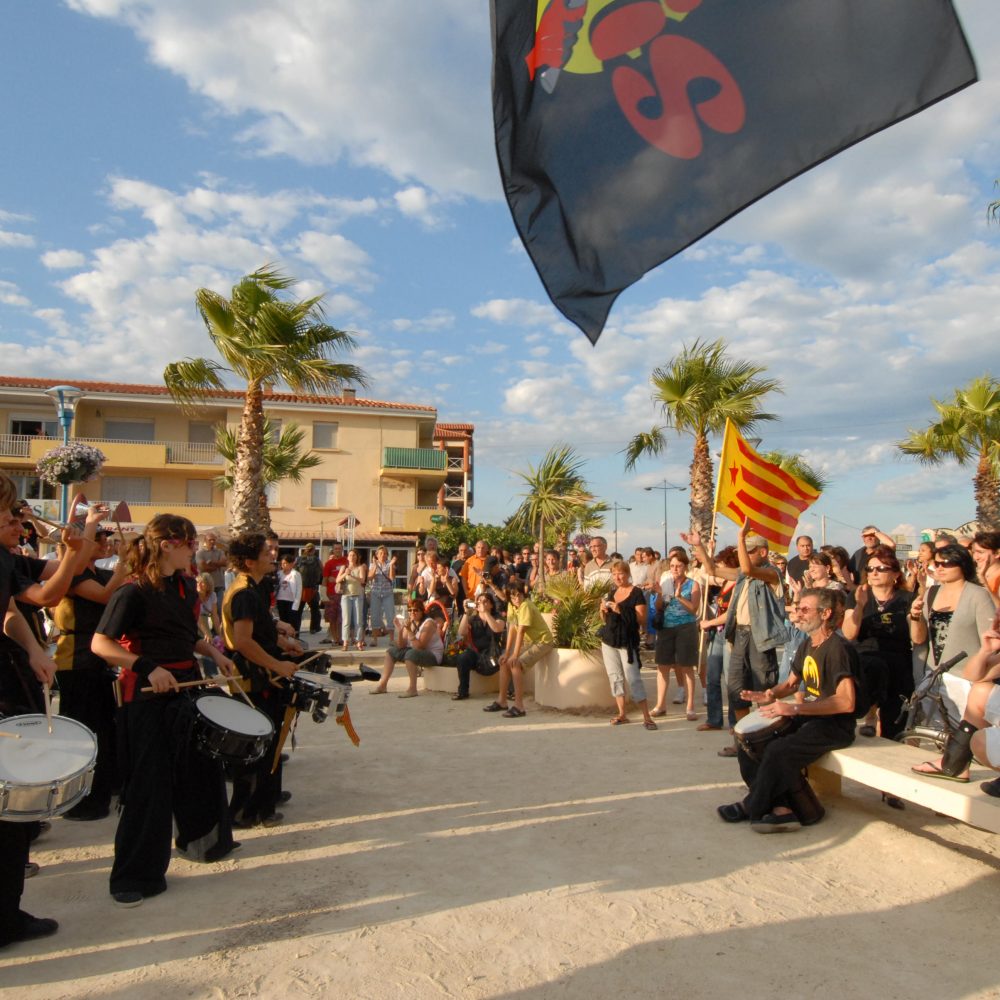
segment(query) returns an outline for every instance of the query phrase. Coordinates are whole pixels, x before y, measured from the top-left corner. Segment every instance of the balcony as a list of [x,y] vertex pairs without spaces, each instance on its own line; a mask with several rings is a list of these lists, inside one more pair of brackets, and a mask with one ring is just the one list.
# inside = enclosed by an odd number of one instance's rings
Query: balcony
[[[386,532],[423,533],[431,532],[442,523],[448,519],[448,513],[436,507],[412,507],[391,506],[382,508],[379,531]],[[436,522],[431,518],[439,518]]]
[[438,485],[444,481],[447,475],[447,454],[439,449],[427,448],[413,448],[385,447],[382,454],[381,476],[416,481],[422,485]]
[[144,525],[158,513],[168,513],[187,518],[200,529],[225,525],[228,520],[228,510],[220,505],[205,505],[166,501],[168,502],[129,503],[129,509],[134,525]]
[[[214,444],[179,442],[145,442],[98,438],[71,438],[71,443],[77,441],[89,444],[100,449],[108,457],[104,470],[157,470],[169,468],[179,471],[197,471],[209,467],[220,469],[224,463]],[[62,443],[60,439],[21,435],[3,434],[0,438],[0,458],[21,459],[25,465],[34,465],[48,451]]]

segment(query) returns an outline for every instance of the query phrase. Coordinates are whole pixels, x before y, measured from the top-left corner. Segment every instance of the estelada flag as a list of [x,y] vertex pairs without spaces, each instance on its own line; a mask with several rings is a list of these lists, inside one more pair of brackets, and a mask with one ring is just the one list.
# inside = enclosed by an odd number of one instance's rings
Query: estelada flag
[[765,537],[774,551],[787,552],[800,515],[822,495],[801,480],[762,458],[741,436],[731,422],[726,421],[714,509],[741,526],[748,518],[754,531]]
[[493,94],[496,147],[506,195],[518,232],[554,305],[596,344],[616,297],[650,269],[667,260],[770,191],[845,148],[975,82],[975,66],[951,0],[492,0],[494,54]]

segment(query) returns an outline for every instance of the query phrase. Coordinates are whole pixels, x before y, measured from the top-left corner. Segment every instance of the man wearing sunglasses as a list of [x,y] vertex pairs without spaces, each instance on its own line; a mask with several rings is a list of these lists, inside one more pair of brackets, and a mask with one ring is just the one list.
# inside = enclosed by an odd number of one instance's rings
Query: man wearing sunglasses
[[[802,775],[802,769],[828,751],[848,746],[854,741],[855,678],[858,672],[857,652],[836,632],[843,615],[843,595],[838,591],[810,588],[803,591],[799,601],[799,629],[809,637],[797,650],[788,680],[764,691],[742,691],[742,698],[757,705],[764,719],[791,719],[791,727],[752,756],[742,747],[738,750],[741,773],[750,790],[745,799],[717,808],[722,820],[733,823],[749,820],[754,832],[769,833],[793,830],[819,821],[825,814]],[[807,692],[803,701],[796,694],[803,683]],[[795,695],[795,701],[783,700]]]
[[875,525],[867,525],[861,531],[862,547],[856,550],[849,560],[849,567],[856,583],[861,581],[862,572],[870,557],[880,545],[884,545],[895,551],[896,543],[892,537],[881,531]]

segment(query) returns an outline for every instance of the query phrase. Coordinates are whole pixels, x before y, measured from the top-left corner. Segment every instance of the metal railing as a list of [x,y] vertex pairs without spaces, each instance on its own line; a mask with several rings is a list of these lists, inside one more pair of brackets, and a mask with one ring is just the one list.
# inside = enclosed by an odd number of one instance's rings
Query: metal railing
[[465,496],[465,491],[463,487],[445,486],[444,500],[462,500]]
[[[200,443],[165,441],[140,441],[125,439],[114,439],[99,437],[73,437],[70,442],[78,441],[99,447],[103,444],[150,445],[165,448],[166,464],[189,464],[222,466],[224,462],[214,443]],[[0,457],[29,457],[31,452],[31,442],[37,439],[51,441],[51,448],[61,443],[60,439],[26,435],[0,434]]]
[[446,471],[447,454],[439,449],[427,448],[414,448],[384,447],[383,452],[383,467],[435,471]]
[[0,434],[0,456],[7,457],[14,457],[27,458],[30,454],[30,443],[34,438],[28,435]]

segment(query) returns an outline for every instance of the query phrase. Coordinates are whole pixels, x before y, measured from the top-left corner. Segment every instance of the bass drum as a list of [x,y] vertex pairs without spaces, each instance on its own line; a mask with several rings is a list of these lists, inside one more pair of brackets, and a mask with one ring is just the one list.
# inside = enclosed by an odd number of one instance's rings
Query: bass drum
[[90,791],[97,755],[97,741],[93,731],[77,721],[63,716],[52,717],[52,734],[46,716],[41,713],[8,717],[0,722],[0,819],[15,822],[32,822],[60,815],[77,805]]

